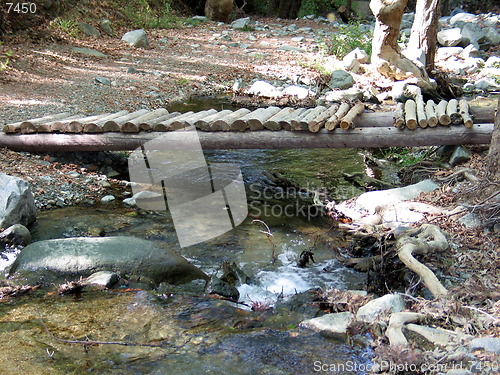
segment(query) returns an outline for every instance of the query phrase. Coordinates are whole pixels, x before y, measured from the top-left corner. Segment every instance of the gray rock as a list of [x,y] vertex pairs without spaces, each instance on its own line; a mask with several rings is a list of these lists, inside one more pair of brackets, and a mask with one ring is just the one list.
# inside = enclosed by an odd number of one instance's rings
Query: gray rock
[[441,47],[437,49],[436,56],[436,60],[443,60],[451,56],[459,56],[463,53],[463,48],[461,47]]
[[489,27],[484,30],[484,38],[488,44],[493,46],[496,45],[500,44],[500,33],[493,27]]
[[25,226],[28,226],[36,221],[36,210],[34,202],[34,198],[31,191],[30,186],[27,182],[19,178],[0,173],[0,228],[6,228],[16,224],[21,224]]
[[111,21],[106,19],[102,19],[100,22],[100,28],[109,36],[113,36],[114,34],[111,25]]
[[347,89],[351,87],[355,84],[355,82],[351,74],[348,72],[344,70],[337,70],[332,72],[330,81],[328,84],[329,87],[333,89]]
[[101,84],[110,86],[111,85],[111,81],[108,79],[104,77],[95,77],[95,81]]
[[207,286],[206,292],[209,294],[215,294],[220,295],[236,302],[238,301],[240,294],[237,288],[215,276],[212,276]]
[[462,217],[458,220],[460,224],[461,224],[467,228],[472,229],[482,227],[483,223],[480,217],[477,215],[473,213],[468,213]]
[[94,273],[87,278],[83,280],[83,285],[100,285],[105,287],[110,288],[118,282],[119,276],[115,272],[107,271],[99,271]]
[[305,52],[305,49],[303,48],[290,45],[283,45],[279,47],[278,50],[283,51],[300,52]]
[[493,79],[487,78],[483,78],[479,80],[474,84],[474,85],[476,89],[480,90],[489,91],[495,91],[500,90],[500,85],[496,83]]
[[20,224],[15,224],[0,233],[0,241],[1,243],[13,246],[26,246],[32,243],[32,238],[29,230],[24,226]]
[[472,350],[483,349],[486,351],[498,354],[500,354],[500,338],[488,337],[480,337],[482,338],[477,338],[472,340],[469,344],[470,349]]
[[361,70],[361,65],[359,61],[353,56],[346,55],[343,60],[343,63],[345,70],[350,72],[357,73]]
[[493,67],[500,68],[500,57],[496,56],[491,56],[486,60],[485,65],[485,67],[490,68],[495,68]]
[[448,371],[447,370],[446,375],[473,375],[473,372],[470,371],[465,369],[452,369]]
[[93,36],[97,38],[100,38],[101,35],[98,29],[91,25],[86,23],[80,22],[78,24],[79,29],[85,34],[89,36]]
[[459,28],[451,28],[453,29],[448,29],[442,30],[438,32],[437,37],[438,41],[441,46],[450,47],[457,46],[462,40],[462,36],[461,29]]
[[422,192],[430,192],[440,187],[433,180],[427,179],[415,184],[399,188],[390,189],[386,190],[372,191],[361,194],[356,200],[355,206],[359,210],[365,210],[372,214],[376,212],[377,207],[379,207],[394,204],[415,198]]
[[201,16],[197,15],[199,16],[194,16],[190,18],[190,20],[202,22],[207,22],[210,20],[205,16]]
[[461,32],[462,36],[460,46],[465,47],[471,44],[476,45],[474,46],[479,46],[480,41],[482,41],[484,37],[484,32],[481,27],[475,24],[467,23],[462,27]]
[[231,23],[232,28],[237,30],[246,29],[250,27],[251,25],[251,21],[250,17],[244,17],[246,18],[241,18],[236,20]]
[[393,85],[390,96],[396,101],[404,102],[407,99],[414,98],[416,94],[419,94],[422,90],[417,86],[404,81],[396,81]]
[[474,44],[469,44],[468,46],[464,48],[461,54],[461,56],[465,59],[474,58],[478,58],[480,55],[479,51]]
[[346,100],[349,101],[361,100],[363,97],[363,91],[356,87],[352,87],[346,90],[338,90],[330,91],[325,94],[325,100],[329,102],[338,102]]
[[136,200],[132,197],[128,198],[127,198],[123,200],[123,203],[126,205],[133,207],[137,206],[137,204]]
[[124,34],[121,40],[125,41],[131,45],[132,46],[140,48],[141,47],[145,47],[149,46],[149,42],[147,36],[146,31],[142,29],[140,29],[136,30],[130,31]]
[[306,88],[294,85],[292,85],[287,87],[280,93],[283,95],[295,96],[299,99],[304,99],[309,96],[315,96],[314,92]]
[[107,57],[107,55],[103,53],[93,49],[87,48],[73,47],[71,50],[72,52],[77,53],[84,55],[90,56],[101,57]]
[[106,203],[108,203],[115,200],[116,198],[112,195],[107,195],[101,198],[101,202]]
[[456,166],[469,160],[471,155],[471,153],[466,147],[462,146],[456,146],[450,158],[449,162],[452,167]]
[[354,314],[350,312],[342,312],[338,313],[328,314],[315,318],[304,321],[300,323],[300,327],[312,330],[318,332],[325,332],[331,334],[338,335],[342,335],[346,334],[348,328],[354,319]]
[[43,281],[47,283],[68,280],[81,277],[86,277],[98,271],[110,271],[119,272],[122,277],[133,278],[156,285],[162,282],[177,284],[188,282],[195,279],[209,279],[204,273],[170,248],[162,247],[158,243],[132,237],[118,236],[114,237],[84,237],[57,239],[36,242],[24,248],[20,253],[10,270],[10,275],[19,277],[31,282],[38,282]]
[[410,323],[405,326],[408,330],[419,334],[424,337],[431,342],[436,345],[443,346],[447,346],[459,342],[460,338],[455,332],[447,330],[440,328],[436,328],[419,325]]
[[376,299],[369,302],[360,308],[359,309],[356,315],[356,320],[364,322],[372,323],[393,313],[402,311],[405,305],[404,300],[402,296],[398,294],[388,294]]
[[456,14],[451,17],[449,22],[451,26],[455,26],[455,25],[459,26],[464,23],[468,23],[473,22],[477,20],[477,16],[474,14],[462,12]]

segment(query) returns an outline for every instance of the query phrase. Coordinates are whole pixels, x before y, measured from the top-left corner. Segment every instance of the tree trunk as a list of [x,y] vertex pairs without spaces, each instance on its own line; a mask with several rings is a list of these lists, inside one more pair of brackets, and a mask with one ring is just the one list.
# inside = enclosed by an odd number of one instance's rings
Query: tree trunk
[[488,155],[487,160],[487,171],[489,178],[496,182],[500,182],[500,97],[499,99],[497,109],[494,122],[494,128]]
[[428,74],[434,69],[434,64],[436,49],[438,22],[440,15],[440,0],[418,0],[416,6],[415,19],[411,31],[410,39],[408,45],[408,49],[421,49],[424,51],[426,59],[425,68]]
[[268,16],[277,17],[287,19],[292,19],[297,18],[301,7],[302,0],[270,0],[268,8]]
[[382,75],[397,80],[401,80],[412,77],[416,77],[418,85],[425,90],[432,90],[436,86],[431,83],[425,71],[421,71],[418,67],[409,60],[401,56],[398,41],[400,34],[400,27],[404,10],[408,0],[371,0],[370,7],[376,18],[375,28],[372,43],[372,55],[371,62]]

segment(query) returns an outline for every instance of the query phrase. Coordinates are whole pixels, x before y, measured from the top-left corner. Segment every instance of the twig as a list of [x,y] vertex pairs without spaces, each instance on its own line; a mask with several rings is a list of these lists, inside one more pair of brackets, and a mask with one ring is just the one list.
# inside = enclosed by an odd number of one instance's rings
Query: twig
[[272,246],[272,255],[271,260],[273,264],[276,260],[275,251],[275,245],[272,241],[273,234],[272,234],[270,229],[267,224],[263,221],[258,219],[254,219],[253,221],[252,219],[252,223],[256,222],[260,223],[264,225],[266,229],[266,231],[260,230],[260,232],[266,234],[267,237],[269,241]]
[[[85,340],[70,340],[57,337],[53,334],[45,323],[38,309],[35,310],[41,323],[50,337],[57,341],[69,344],[78,344],[83,345],[85,351],[87,352],[90,347],[94,345],[110,345],[131,346],[150,347],[155,348],[164,346],[164,341],[156,344],[151,344],[137,343],[117,341],[98,341],[90,340],[87,336]],[[169,347],[176,349],[180,349],[190,342],[192,338],[191,337],[185,342],[181,346],[176,346],[169,344]]]
[[497,319],[497,318],[482,310],[471,306],[463,306],[464,308],[468,309],[481,313],[485,315],[491,319],[493,320],[494,324],[496,324],[500,322],[500,319]]

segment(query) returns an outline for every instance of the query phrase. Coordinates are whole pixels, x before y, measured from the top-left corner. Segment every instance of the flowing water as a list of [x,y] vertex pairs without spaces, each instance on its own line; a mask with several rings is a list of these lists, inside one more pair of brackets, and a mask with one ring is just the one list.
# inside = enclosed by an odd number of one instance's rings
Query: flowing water
[[[180,249],[169,211],[148,213],[125,208],[120,202],[89,208],[66,208],[40,213],[33,234],[35,240],[92,235],[129,235],[169,244],[208,274],[218,274],[223,261],[234,262],[255,281],[239,287],[241,301],[247,304],[275,308],[251,311],[248,307],[204,296],[202,282],[177,287],[165,286],[158,293],[127,289],[103,291],[88,290],[79,298],[35,293],[0,305],[0,352],[9,354],[0,356],[0,373],[75,374],[83,373],[122,374],[277,374],[314,373],[329,366],[338,370],[347,364],[363,366],[369,363],[369,350],[359,346],[347,346],[344,342],[297,328],[300,321],[313,317],[315,309],[300,300],[302,292],[326,286],[342,289],[362,289],[364,282],[363,277],[335,261],[336,248],[345,245],[344,234],[331,226],[326,218],[308,212],[310,198],[297,194],[287,195],[278,187],[272,185],[262,172],[277,172],[309,190],[322,189],[332,199],[341,200],[357,194],[342,178],[341,173],[359,172],[363,169],[362,159],[356,150],[347,149],[319,150],[242,150],[205,152],[208,163],[236,163],[241,167],[246,187],[250,215],[257,216],[269,227],[272,237],[263,233],[264,225],[250,217],[232,231],[206,242]],[[52,338],[40,322],[41,317],[52,335],[62,338],[76,340],[118,341],[132,343],[164,343],[160,348],[103,344],[85,348],[82,344],[63,343]],[[297,267],[298,255],[305,250],[313,251],[315,261],[306,268]],[[340,373],[359,374],[364,372],[346,367]]]

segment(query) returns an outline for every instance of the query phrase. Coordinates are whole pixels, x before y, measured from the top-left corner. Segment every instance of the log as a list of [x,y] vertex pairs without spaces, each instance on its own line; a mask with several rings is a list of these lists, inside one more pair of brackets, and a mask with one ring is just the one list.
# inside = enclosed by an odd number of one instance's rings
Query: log
[[405,115],[406,125],[409,129],[414,130],[418,127],[416,109],[416,104],[414,100],[410,99],[408,99],[405,103]]
[[80,123],[79,126],[68,126],[76,119],[81,118],[81,115],[73,115],[62,120],[58,120],[46,123],[38,124],[37,127],[37,131],[46,133],[49,132],[55,132],[76,133],[80,133],[83,131],[83,127]]
[[335,103],[336,104],[331,105],[328,109],[321,113],[314,119],[310,122],[308,127],[310,132],[318,132],[324,125],[329,118],[335,114],[339,107],[339,104]]
[[457,125],[461,123],[462,122],[462,118],[459,112],[458,111],[458,100],[456,99],[451,99],[448,103],[447,107],[446,108],[446,113],[450,118],[452,124]]
[[8,125],[6,130],[10,133],[16,133],[21,131],[21,125],[24,124],[24,128],[28,131],[32,131],[32,133],[36,132],[35,124],[39,124],[69,117],[71,115],[69,112],[57,113],[59,114],[48,115],[43,117],[14,123]]
[[241,108],[226,116],[223,118],[214,121],[212,125],[213,129],[219,129],[223,131],[227,131],[234,130],[232,126],[235,121],[236,120],[245,115],[251,112],[249,109],[243,108]]
[[230,110],[222,110],[224,111],[217,112],[199,119],[195,122],[195,127],[203,131],[211,131],[211,126],[213,122],[232,113],[232,111]]
[[327,120],[325,124],[325,128],[330,131],[334,130],[337,127],[340,120],[343,117],[347,114],[350,108],[349,104],[347,103],[342,103],[339,107],[335,114],[329,119]]
[[161,122],[161,124],[166,130],[167,131],[171,131],[172,129],[171,125],[174,121],[179,122],[189,117],[195,113],[196,112],[190,111],[183,113],[178,116],[174,116],[169,118],[168,119]]
[[433,127],[437,126],[438,122],[438,121],[435,108],[436,106],[433,100],[428,100],[428,101],[425,107],[425,111],[428,123],[428,126]]
[[[334,134],[322,128],[318,133],[302,132],[275,132],[265,131],[243,132],[198,132],[203,149],[258,149],[351,148],[411,146],[415,147],[419,146],[477,144],[489,144],[493,130],[493,124],[475,124],[469,129],[462,127],[439,127],[423,129],[419,128],[412,132],[411,136],[391,126],[382,127],[358,128],[346,131],[339,128]],[[167,148],[169,143],[177,144],[182,137],[182,132],[171,132],[167,133],[155,132],[144,133],[58,134],[30,134],[26,135],[18,134],[0,134],[0,147],[6,147],[15,151],[36,151],[40,152],[59,151],[110,151],[133,150],[150,140],[155,139],[164,134],[170,136],[163,143]],[[371,115],[365,113],[360,116],[362,122],[364,116]],[[388,119],[394,114],[389,113]]]
[[328,109],[324,106],[319,106],[317,107],[312,109],[303,117],[302,117],[300,122],[301,126],[301,130],[309,130],[309,124],[314,120],[322,113],[323,113]]
[[140,130],[150,131],[152,128],[149,122],[154,119],[161,117],[169,113],[165,108],[160,108],[152,111],[149,111],[143,115],[130,120],[126,122],[122,125],[122,131],[127,133],[127,129],[130,128],[134,129],[137,128]]
[[400,129],[404,128],[405,123],[404,118],[404,103],[400,102],[398,103],[397,104],[396,109],[394,115],[394,120],[393,124],[396,128]]
[[292,119],[297,118],[298,118],[304,115],[304,113],[309,109],[303,108],[297,108],[290,114],[290,118],[286,121],[282,121],[281,124],[282,128],[287,131],[291,131],[292,129]]
[[173,118],[169,125],[169,130],[174,131],[172,130],[177,130],[185,128],[194,125],[198,120],[203,119],[209,116],[217,114],[217,110],[213,109],[209,109],[211,110],[206,110],[198,112],[195,112],[186,117],[187,116]]
[[354,123],[354,119],[364,111],[364,105],[362,102],[358,101],[355,104],[349,111],[341,120],[340,123],[340,127],[345,130],[354,128],[353,121]]
[[150,112],[146,109],[142,109],[137,111],[136,111],[115,119],[109,120],[105,123],[103,127],[110,126],[114,127],[114,124],[118,125],[122,133],[135,133],[139,132],[139,126],[130,121],[134,119],[142,116]]
[[436,115],[440,124],[443,125],[448,125],[452,122],[448,114],[447,116],[446,109],[448,104],[445,100],[441,100],[437,105],[435,109],[436,111]]
[[129,113],[127,110],[123,110],[116,113],[108,115],[90,122],[84,124],[83,133],[100,133],[108,131],[119,132],[120,130],[118,126],[112,127],[104,127],[105,123],[109,120],[123,116]]
[[417,95],[415,100],[416,102],[416,109],[418,124],[421,128],[425,128],[428,126],[428,122],[427,117],[425,111],[425,103],[422,95],[420,94],[418,95]]
[[267,120],[263,123],[264,128],[270,130],[274,131],[282,129],[282,121],[285,119],[289,121],[291,121],[291,115],[294,113],[294,109],[290,107],[287,107],[282,109]]
[[280,111],[280,107],[271,106],[266,108],[260,108],[254,111],[248,119],[247,123],[251,131],[252,130],[260,130],[264,128],[264,123],[272,116]]
[[296,116],[293,117],[290,122],[292,132],[293,131],[299,131],[308,130],[308,123],[307,123],[303,120],[315,109],[313,108],[309,108],[304,111]]
[[459,112],[466,128],[471,128],[473,124],[473,121],[469,113],[469,105],[467,100],[462,98],[459,102]]
[[171,130],[164,124],[164,123],[168,121],[169,120],[182,115],[180,112],[173,112],[168,114],[154,120],[154,125],[153,123],[151,124],[152,128],[152,131],[159,132],[163,132]]

